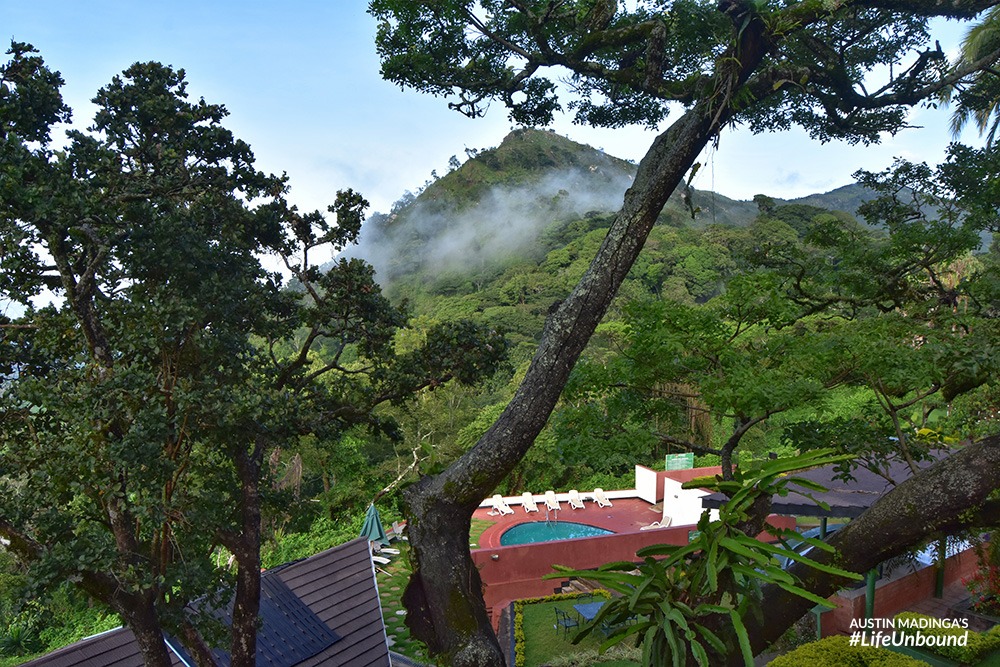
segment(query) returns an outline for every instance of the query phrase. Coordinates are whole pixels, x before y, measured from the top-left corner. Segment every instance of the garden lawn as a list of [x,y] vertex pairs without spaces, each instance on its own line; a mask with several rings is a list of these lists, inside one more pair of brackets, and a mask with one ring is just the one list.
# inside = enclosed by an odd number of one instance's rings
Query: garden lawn
[[376,578],[387,636],[390,640],[392,650],[418,662],[432,664],[422,643],[412,638],[405,624],[405,610],[402,604],[402,596],[410,576],[408,545],[405,541],[395,541],[392,546],[400,550],[400,554],[391,557],[391,562],[385,566],[377,565]]
[[[523,626],[525,637],[525,667],[539,667],[571,654],[588,654],[592,656],[596,653],[605,637],[598,632],[592,633],[575,646],[571,641],[579,628],[570,629],[569,634],[564,634],[562,629],[555,626],[556,617],[554,610],[557,606],[568,613],[570,617],[580,620],[573,607],[574,599],[564,599],[559,601],[543,602],[527,605],[523,609]],[[633,667],[640,663],[626,660],[615,660],[601,661],[595,657],[585,662],[576,663],[582,665],[600,665],[604,667]],[[560,660],[561,665],[573,663]],[[632,644],[627,639],[625,644]]]
[[473,518],[470,531],[470,548],[477,548],[481,536],[484,531],[495,523],[495,521],[484,519],[477,519]]

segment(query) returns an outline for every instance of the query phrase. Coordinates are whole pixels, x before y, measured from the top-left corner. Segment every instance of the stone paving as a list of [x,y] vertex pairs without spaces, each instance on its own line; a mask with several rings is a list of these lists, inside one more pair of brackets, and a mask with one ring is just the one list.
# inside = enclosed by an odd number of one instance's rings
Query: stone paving
[[965,585],[958,581],[944,587],[942,598],[928,597],[911,606],[908,610],[939,618],[953,618],[954,614],[951,610],[954,606],[969,597]]

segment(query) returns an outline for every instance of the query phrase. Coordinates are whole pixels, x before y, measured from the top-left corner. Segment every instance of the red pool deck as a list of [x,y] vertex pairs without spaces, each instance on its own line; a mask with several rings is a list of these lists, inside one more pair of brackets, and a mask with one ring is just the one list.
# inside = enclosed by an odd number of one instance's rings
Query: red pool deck
[[[661,504],[653,505],[639,498],[612,499],[612,507],[599,507],[596,502],[584,501],[584,509],[571,509],[567,502],[561,503],[563,509],[557,513],[551,512],[549,516],[550,520],[554,520],[581,523],[609,530],[618,533],[629,533],[638,532],[643,527],[660,520],[662,516],[662,508]],[[489,508],[478,508],[472,518],[494,521],[494,525],[487,528],[481,536],[478,543],[479,548],[493,548],[500,547],[500,537],[506,530],[515,525],[529,522],[546,521],[546,513],[544,503],[538,503],[540,511],[526,513],[521,505],[510,505],[515,513],[501,516],[489,516]]]
[[[551,577],[554,563],[575,570],[589,570],[610,562],[636,560],[636,550],[655,544],[687,545],[690,532],[696,527],[689,522],[656,529],[640,530],[662,519],[662,503],[653,504],[638,497],[630,496],[612,499],[612,507],[600,507],[590,500],[584,501],[584,509],[574,510],[564,501],[558,515],[558,521],[582,523],[614,531],[609,535],[505,546],[500,546],[500,537],[510,527],[528,522],[542,522],[546,520],[545,505],[539,502],[539,511],[527,513],[520,503],[510,502],[512,514],[490,516],[488,507],[478,508],[473,517],[494,522],[482,534],[471,555],[481,579],[485,602],[495,624],[499,622],[500,612],[512,600],[551,594],[570,582]],[[787,528],[794,527],[794,518],[772,516],[768,519],[775,525]]]

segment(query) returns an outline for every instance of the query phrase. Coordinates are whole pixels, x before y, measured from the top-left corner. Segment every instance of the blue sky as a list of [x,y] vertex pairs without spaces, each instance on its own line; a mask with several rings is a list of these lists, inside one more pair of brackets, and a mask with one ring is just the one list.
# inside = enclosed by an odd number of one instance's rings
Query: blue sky
[[[97,90],[134,61],[156,60],[186,70],[191,96],[226,105],[231,114],[226,124],[255,149],[259,168],[291,176],[291,199],[303,209],[322,208],[338,189],[351,187],[362,192],[377,210],[386,210],[404,191],[418,189],[434,169],[443,174],[452,155],[465,159],[464,149],[496,146],[511,128],[505,110],[496,105],[484,119],[470,120],[448,109],[445,100],[402,90],[381,80],[373,42],[375,23],[366,13],[363,0],[211,1],[39,0],[0,0],[0,21],[4,38],[33,43],[67,82],[63,92],[80,126],[88,125],[94,109],[87,103]],[[938,162],[950,138],[945,128],[946,112],[918,110],[910,122],[927,128],[907,131],[877,147],[854,147],[837,143],[821,146],[800,132],[754,135],[744,127],[724,133],[717,149],[700,159],[705,165],[693,185],[700,190],[713,189],[733,198],[750,199],[756,192],[787,198],[825,191],[847,184],[856,168],[882,169],[896,156]],[[556,131],[625,159],[640,159],[654,134],[644,129],[600,130],[578,127],[565,117],[553,125]],[[958,31],[951,27],[952,44]]]

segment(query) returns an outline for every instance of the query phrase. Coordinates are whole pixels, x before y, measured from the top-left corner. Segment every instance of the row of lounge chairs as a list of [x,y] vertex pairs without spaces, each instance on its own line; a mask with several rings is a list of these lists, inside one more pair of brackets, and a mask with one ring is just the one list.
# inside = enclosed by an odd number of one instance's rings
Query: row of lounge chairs
[[[492,508],[489,513],[491,516],[513,514],[514,511],[500,494],[495,494],[490,501]],[[600,507],[613,507],[612,503],[601,488],[596,488],[589,498]],[[568,498],[569,505],[573,509],[585,509],[584,502],[587,498],[574,489],[569,491]],[[556,511],[563,509],[554,491],[545,492],[543,501],[547,510]],[[539,511],[535,498],[530,492],[524,492],[521,497],[522,506],[526,513]]]

